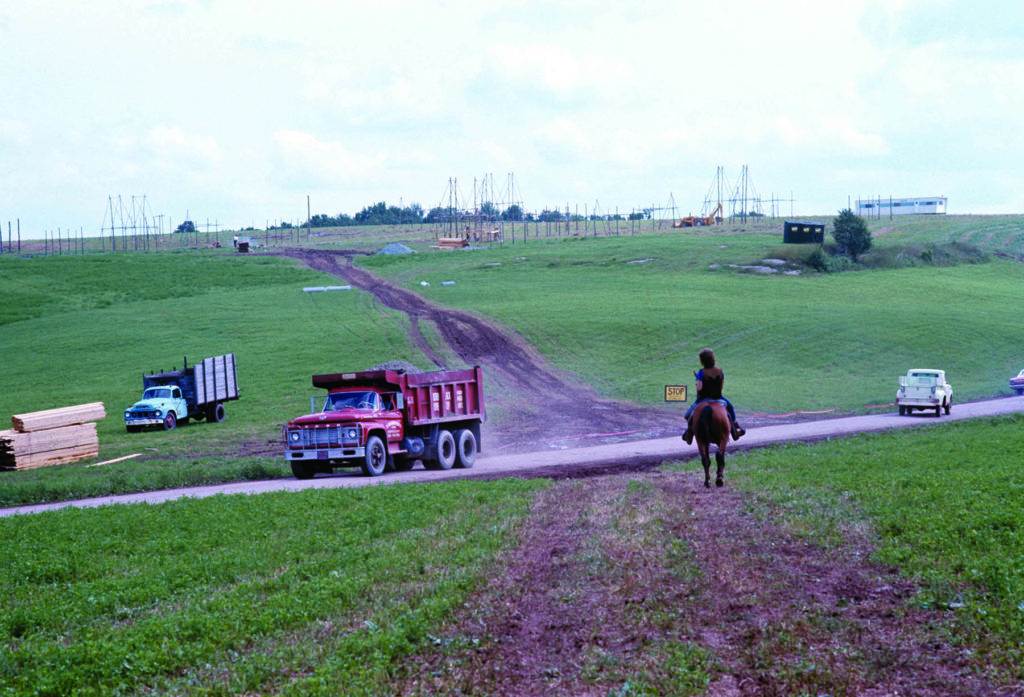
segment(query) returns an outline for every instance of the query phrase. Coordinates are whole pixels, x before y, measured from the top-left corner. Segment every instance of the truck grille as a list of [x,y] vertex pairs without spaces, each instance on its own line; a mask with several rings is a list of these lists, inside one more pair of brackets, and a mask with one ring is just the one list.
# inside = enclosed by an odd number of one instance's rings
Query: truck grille
[[292,447],[313,448],[335,448],[344,445],[354,445],[358,439],[351,439],[346,442],[343,436],[343,432],[346,427],[336,426],[326,426],[328,427],[296,429],[300,436],[298,441],[292,440],[289,435],[288,442]]
[[156,416],[155,411],[139,410],[130,411],[130,415],[135,418],[155,418]]

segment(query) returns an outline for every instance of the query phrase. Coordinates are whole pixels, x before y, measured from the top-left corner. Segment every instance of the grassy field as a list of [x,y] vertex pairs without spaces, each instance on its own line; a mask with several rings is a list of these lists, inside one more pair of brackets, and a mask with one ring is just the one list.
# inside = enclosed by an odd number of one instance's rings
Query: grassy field
[[157,692],[175,694],[381,694],[400,657],[430,641],[430,631],[479,584],[495,554],[514,538],[514,531],[543,482],[508,480],[500,482],[462,482],[429,487],[403,486],[188,500],[160,505],[65,511],[0,520],[0,584],[5,588],[0,623],[0,694],[97,695]]
[[[649,403],[661,401],[663,385],[688,380],[701,347],[714,346],[729,376],[728,393],[743,409],[768,411],[817,410],[855,411],[893,400],[897,377],[912,366],[945,368],[960,400],[1007,392],[1006,381],[1024,362],[1017,338],[1023,265],[1005,260],[949,267],[923,267],[793,276],[738,273],[727,264],[757,264],[763,258],[791,255],[772,235],[708,230],[630,237],[536,241],[498,249],[444,254],[362,258],[358,263],[440,303],[479,312],[511,326],[560,367],[576,373],[606,394]],[[455,280],[455,286],[441,286],[442,280]]]
[[[276,458],[238,458],[240,442],[264,447],[288,418],[309,410],[309,396],[319,393],[309,382],[311,373],[364,368],[385,359],[424,360],[407,342],[405,317],[378,307],[370,296],[358,291],[308,294],[301,287],[336,282],[284,259],[184,253],[20,259],[0,258],[0,295],[7,300],[0,308],[0,343],[3,347],[5,368],[0,377],[0,419],[22,412],[93,401],[104,401],[109,416],[99,424],[102,459],[138,452],[145,458],[95,469],[76,465],[29,472],[0,472],[0,503],[5,504],[186,484],[284,474]],[[192,423],[171,432],[155,431],[126,435],[121,418],[122,410],[140,397],[142,372],[181,365],[184,354],[191,360],[231,351],[236,353],[241,400],[227,404],[228,419],[224,424]],[[160,458],[187,456],[192,462]]]
[[1017,416],[904,432],[864,436],[821,444],[788,446],[754,451],[731,457],[728,466],[733,480],[756,497],[770,502],[770,515],[780,514],[795,529],[826,544],[840,542],[847,532],[866,520],[878,545],[877,558],[920,582],[922,589],[917,601],[925,606],[954,609],[959,627],[958,638],[1019,677],[1024,676],[1024,529],[1024,473],[1020,466],[1020,453],[1024,451],[1024,417]]

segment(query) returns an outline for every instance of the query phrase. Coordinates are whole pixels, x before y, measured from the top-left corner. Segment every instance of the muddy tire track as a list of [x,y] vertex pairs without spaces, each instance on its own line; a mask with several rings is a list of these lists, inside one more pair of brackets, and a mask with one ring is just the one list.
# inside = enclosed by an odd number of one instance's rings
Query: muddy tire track
[[623,434],[633,439],[665,436],[681,432],[681,419],[677,412],[604,398],[585,385],[552,366],[516,333],[465,311],[434,305],[416,293],[399,287],[352,264],[354,252],[301,249],[285,249],[274,254],[300,260],[311,268],[333,275],[370,294],[383,305],[408,315],[410,325],[410,339],[437,367],[446,367],[444,361],[422,334],[419,322],[428,321],[433,323],[449,350],[465,365],[481,365],[485,370],[489,407],[502,415],[500,424],[490,424],[486,432],[491,440],[488,448],[542,450],[568,440],[575,445],[613,440],[617,435],[597,436],[582,443],[577,438],[594,434]]
[[[521,532],[518,545],[502,556],[489,580],[440,631],[435,647],[405,659],[393,686],[395,694],[610,694],[639,679],[660,692],[666,660],[655,648],[669,643],[698,645],[709,651],[707,694],[718,696],[778,696],[800,694],[859,695],[1024,696],[1024,684],[999,684],[968,648],[951,645],[952,613],[918,608],[911,602],[918,588],[894,569],[872,562],[868,533],[859,530],[837,548],[824,548],[792,535],[772,519],[753,514],[746,496],[731,489],[707,491],[694,473],[649,473],[602,477],[580,482],[559,482],[540,495]],[[659,535],[622,538],[623,522],[637,516],[657,519]],[[681,575],[665,551],[682,542],[694,571]]]
[[869,560],[874,548],[865,532],[850,529],[844,544],[830,550],[794,536],[774,522],[753,515],[745,496],[729,487],[714,492],[703,489],[699,476],[687,475],[660,479],[660,485],[668,495],[691,500],[691,516],[677,527],[677,534],[689,541],[707,582],[698,602],[687,607],[688,622],[701,643],[711,648],[723,665],[723,674],[710,686],[708,695],[848,694],[853,695],[1024,695],[1024,685],[998,686],[979,673],[979,666],[969,650],[952,646],[947,639],[952,630],[952,613],[916,608],[911,601],[918,588],[894,569]]

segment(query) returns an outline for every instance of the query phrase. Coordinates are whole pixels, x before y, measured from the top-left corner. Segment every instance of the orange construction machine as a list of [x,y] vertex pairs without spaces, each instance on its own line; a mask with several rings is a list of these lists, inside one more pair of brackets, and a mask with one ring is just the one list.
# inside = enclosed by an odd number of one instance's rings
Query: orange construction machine
[[707,216],[694,216],[692,215],[684,217],[673,223],[673,228],[683,228],[703,226],[712,226],[723,222],[723,206],[719,202],[715,209]]

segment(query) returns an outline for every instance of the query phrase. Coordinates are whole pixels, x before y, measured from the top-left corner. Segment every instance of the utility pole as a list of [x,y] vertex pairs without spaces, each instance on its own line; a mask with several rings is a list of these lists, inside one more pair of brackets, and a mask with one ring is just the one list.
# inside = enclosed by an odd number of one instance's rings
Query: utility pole
[[307,193],[307,243],[310,238],[311,214],[310,199],[310,195]]

